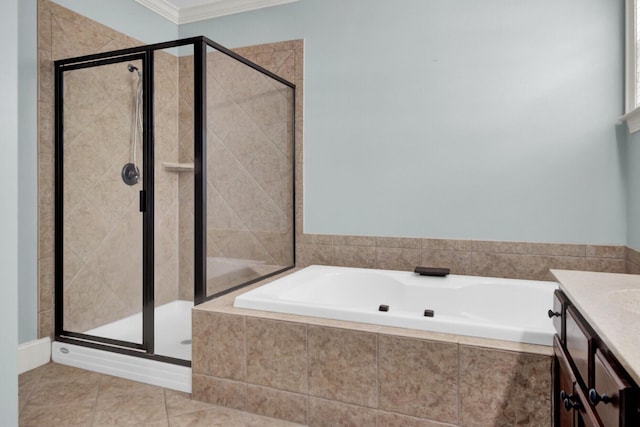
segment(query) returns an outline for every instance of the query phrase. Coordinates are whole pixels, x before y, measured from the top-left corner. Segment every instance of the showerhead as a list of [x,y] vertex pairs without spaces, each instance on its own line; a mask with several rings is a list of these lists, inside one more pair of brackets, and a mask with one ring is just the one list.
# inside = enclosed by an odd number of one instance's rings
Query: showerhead
[[129,64],[128,63],[127,68],[129,72],[133,72],[136,71],[139,77],[141,74],[138,68],[135,66],[131,64]]

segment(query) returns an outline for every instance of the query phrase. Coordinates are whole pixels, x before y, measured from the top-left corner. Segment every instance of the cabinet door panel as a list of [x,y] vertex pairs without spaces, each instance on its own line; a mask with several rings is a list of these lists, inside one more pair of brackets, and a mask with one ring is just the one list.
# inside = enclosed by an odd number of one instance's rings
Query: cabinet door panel
[[573,397],[574,393],[575,378],[571,370],[569,363],[556,335],[554,338],[554,348],[555,358],[554,362],[555,370],[555,377],[553,398],[554,412],[554,423],[555,427],[572,427],[575,425],[576,411],[572,409],[566,410],[563,398],[568,398]]
[[578,380],[582,382],[587,387],[591,385],[589,374],[590,368],[592,338],[587,329],[580,320],[573,307],[568,307],[566,313],[566,349],[578,372]]
[[577,396],[580,403],[580,407],[578,411],[579,422],[578,426],[591,427],[603,427],[595,413],[594,410],[589,401],[578,385],[576,385],[575,390]]
[[553,308],[549,314],[552,319],[553,324],[555,329],[560,337],[560,341],[564,343],[565,337],[565,332],[563,326],[563,318],[565,315],[564,308],[568,305],[568,301],[566,297],[562,291],[556,290],[554,293],[553,304]]
[[594,388],[590,392],[589,398],[595,406],[598,414],[602,422],[605,427],[624,425],[624,421],[621,417],[621,412],[622,408],[627,407],[629,402],[624,402],[631,390],[631,386],[614,367],[599,349],[596,351],[595,364]]

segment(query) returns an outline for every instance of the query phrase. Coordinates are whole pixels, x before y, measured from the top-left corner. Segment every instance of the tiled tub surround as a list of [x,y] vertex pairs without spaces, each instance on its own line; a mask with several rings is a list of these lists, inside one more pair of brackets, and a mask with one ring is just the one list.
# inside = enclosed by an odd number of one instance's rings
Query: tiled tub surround
[[[493,241],[441,239],[401,238],[366,236],[314,235],[299,233],[297,237],[296,267],[302,267],[314,264],[397,270],[411,270],[418,265],[451,268],[451,272],[455,274],[537,280],[554,280],[548,269],[582,270],[619,273],[640,271],[640,253],[624,246]],[[302,225],[302,207],[298,206],[296,221],[298,230]]]
[[242,290],[196,307],[193,312],[193,399],[312,426],[359,425],[398,426],[435,426],[440,424],[462,426],[513,425],[551,426],[551,351],[549,347],[308,317],[232,308],[233,300]]

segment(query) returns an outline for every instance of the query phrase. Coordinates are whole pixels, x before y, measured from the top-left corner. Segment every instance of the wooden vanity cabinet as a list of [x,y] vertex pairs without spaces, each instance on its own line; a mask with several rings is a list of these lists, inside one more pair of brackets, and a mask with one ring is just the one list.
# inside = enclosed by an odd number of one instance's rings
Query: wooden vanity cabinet
[[[560,316],[553,316],[549,312],[550,317],[558,317],[561,322],[555,322],[557,333],[554,339],[554,388],[552,401],[554,406],[554,426],[559,427],[640,427],[640,391],[638,387],[619,364],[587,322],[561,291],[556,290],[553,313],[560,313]],[[558,309],[555,304],[563,306]]]

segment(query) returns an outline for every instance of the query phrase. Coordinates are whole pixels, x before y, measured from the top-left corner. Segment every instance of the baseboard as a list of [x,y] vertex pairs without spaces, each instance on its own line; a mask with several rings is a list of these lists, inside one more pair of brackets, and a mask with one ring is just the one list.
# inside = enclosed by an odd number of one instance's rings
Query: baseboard
[[47,363],[51,360],[51,340],[47,337],[22,344],[18,346],[18,373],[20,374],[30,370],[34,369]]

